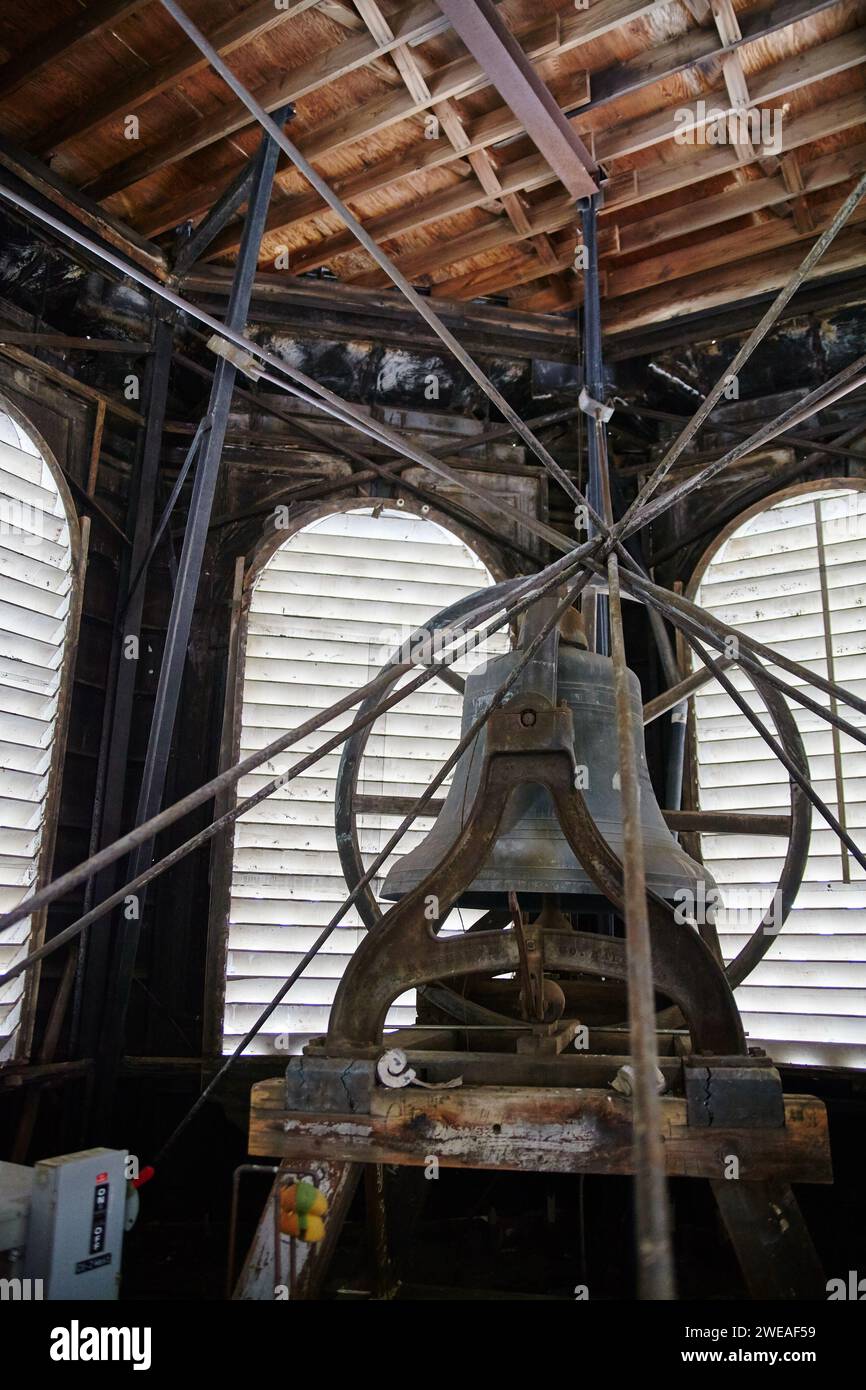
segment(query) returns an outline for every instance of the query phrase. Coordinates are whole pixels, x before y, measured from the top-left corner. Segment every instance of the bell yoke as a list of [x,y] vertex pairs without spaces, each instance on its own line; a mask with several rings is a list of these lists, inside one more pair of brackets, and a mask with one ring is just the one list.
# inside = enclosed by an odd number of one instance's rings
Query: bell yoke
[[[623,909],[622,823],[617,762],[612,661],[587,649],[577,623],[555,625],[516,681],[510,698],[492,714],[459,760],[447,798],[431,833],[390,871],[381,896],[398,900],[357,949],[344,974],[331,1013],[326,1050],[334,1057],[379,1043],[388,1007],[397,996],[415,986],[460,975],[521,971],[520,926],[438,935],[440,926],[454,905],[501,910],[518,901],[521,911],[539,913],[553,900],[560,910],[559,923],[570,926],[563,913],[608,914]],[[656,801],[641,748],[640,783],[654,975],[657,989],[680,1006],[700,1052],[731,1055],[746,1051],[742,1026],[725,972],[690,923],[676,919],[671,902],[697,899],[699,882],[712,886],[706,871],[683,851],[668,829]],[[544,968],[624,980],[627,974],[625,939],[598,931],[550,929],[548,912],[532,930],[539,937]],[[519,650],[496,658],[467,679],[462,731],[470,729],[556,605],[556,596],[537,602],[527,613]],[[633,674],[631,696],[640,719],[640,689]]]

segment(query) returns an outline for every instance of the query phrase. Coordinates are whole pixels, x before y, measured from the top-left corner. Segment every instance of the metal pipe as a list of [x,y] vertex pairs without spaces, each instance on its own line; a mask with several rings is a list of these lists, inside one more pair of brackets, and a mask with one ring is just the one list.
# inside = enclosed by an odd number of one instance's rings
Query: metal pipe
[[[583,243],[586,256],[583,309],[584,349],[584,388],[592,401],[600,402],[604,394],[599,281],[597,213],[600,197],[595,194],[578,202],[582,223]],[[601,464],[599,455],[598,430],[594,428],[592,418],[588,415],[589,425],[587,436],[587,498],[598,515],[603,516],[603,488],[600,476]],[[596,593],[594,619],[592,625],[593,649],[601,655],[610,655],[608,601],[601,595]],[[605,529],[588,520],[588,536],[592,537]]]
[[[627,980],[631,1049],[635,1065],[633,1138],[635,1204],[637,1236],[638,1297],[644,1299],[669,1300],[675,1297],[669,1206],[660,1104],[657,1083],[658,1063],[655,1000],[639,786],[639,732],[635,727],[624,639],[618,555],[613,552],[607,557],[611,651],[614,678],[623,836],[623,886],[628,968]],[[589,428],[595,431],[603,512],[608,527],[613,521],[603,422],[595,417]]]

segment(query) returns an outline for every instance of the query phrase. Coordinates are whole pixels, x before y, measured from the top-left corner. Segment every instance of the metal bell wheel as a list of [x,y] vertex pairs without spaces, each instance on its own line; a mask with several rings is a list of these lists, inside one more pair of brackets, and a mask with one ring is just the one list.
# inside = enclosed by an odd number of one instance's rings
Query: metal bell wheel
[[[610,936],[623,933],[614,908],[599,894],[565,843],[544,790],[525,786],[513,792],[497,840],[458,904],[487,910],[466,934],[513,926],[523,943],[536,922],[546,932],[583,930],[590,919],[595,930]],[[506,979],[474,974],[418,987],[422,1007],[469,1025],[532,1017],[577,1016],[592,1026],[621,1025],[627,1009],[624,982],[579,973],[535,979],[522,946],[520,969]],[[560,695],[575,710],[575,752],[589,748],[593,765],[605,770],[596,780],[601,795],[588,796],[588,810],[616,857],[620,848],[615,779],[615,750],[606,749],[603,730],[615,721],[609,706],[608,659],[585,651],[566,635],[557,657]],[[804,875],[811,833],[811,803],[792,777],[787,851],[775,893],[747,943],[723,971],[731,990],[740,985],[764,956],[790,911]],[[337,778],[335,820],[338,851],[348,889],[356,891],[365,873],[357,818],[370,812],[403,817],[412,799],[367,797],[357,791],[360,770],[372,722],[345,741]],[[393,866],[382,889],[383,897],[399,899],[424,878],[454,838],[478,775],[480,743],[478,736],[457,764],[445,803],[439,803],[436,823],[422,842]],[[678,889],[691,887],[708,873],[679,846],[656,802],[641,750],[642,804],[648,863],[647,887],[654,897],[671,901]],[[438,613],[381,668],[389,684],[357,709],[360,719],[414,667],[408,658],[425,636],[454,630],[494,598],[504,598],[518,581],[508,581],[463,599]],[[808,763],[796,722],[783,696],[752,670],[749,677],[765,702],[784,751],[807,777]],[[465,683],[451,668],[444,673],[450,686],[464,694],[463,728],[500,682],[515,654],[507,653],[472,673]],[[364,926],[372,932],[387,918],[368,883],[359,889],[355,903]],[[720,966],[723,962],[712,912],[695,927]],[[681,1012],[657,992],[658,1026],[682,1026]],[[692,843],[697,846],[703,812],[688,813]],[[639,704],[639,686],[633,677],[634,698]]]

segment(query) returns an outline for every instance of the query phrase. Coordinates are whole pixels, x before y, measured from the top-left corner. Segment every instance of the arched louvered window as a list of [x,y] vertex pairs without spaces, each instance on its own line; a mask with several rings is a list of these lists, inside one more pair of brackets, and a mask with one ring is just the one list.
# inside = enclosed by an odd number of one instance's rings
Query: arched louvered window
[[[0,404],[0,912],[16,907],[49,872],[52,828],[46,821],[46,808],[59,771],[59,720],[70,650],[70,621],[74,584],[74,554],[65,491],[32,437]],[[0,988],[0,1063],[19,1057],[29,1046],[30,1020],[28,1006],[36,984],[19,977]],[[0,935],[0,967],[6,969],[30,950],[43,924],[28,917]]]
[[[331,514],[292,535],[259,570],[250,597],[239,667],[241,708],[239,756],[245,756],[367,682],[408,634],[446,606],[494,581],[483,563],[460,539],[429,518],[382,505]],[[347,895],[334,835],[334,798],[339,748],[239,819],[234,836],[222,1048],[230,1052]],[[436,678],[383,716],[371,729],[358,790],[369,795],[419,795],[456,745],[460,729],[461,697]],[[337,983],[364,929],[352,910],[248,1050],[268,1053],[279,1044],[297,1052],[311,1035],[325,1031]],[[348,713],[242,781],[237,794],[244,798],[352,719]],[[362,850],[372,859],[400,821],[392,816],[362,815]],[[507,636],[498,634],[455,668],[464,671],[507,647]],[[415,846],[433,822],[419,818],[402,843],[402,853]],[[415,1014],[410,996],[392,1007],[390,1022],[408,1021]],[[478,914],[462,914],[466,925]]]
[[[732,525],[701,563],[690,592],[708,611],[858,695],[866,697],[866,491],[854,482],[844,480],[806,485],[769,499]],[[815,810],[809,858],[804,881],[789,919],[763,960],[736,994],[751,1044],[764,1045],[779,1062],[866,1067],[866,875]],[[695,724],[699,797],[702,810],[738,809],[785,813],[789,808],[788,775],[728,696],[713,682],[695,698]],[[777,839],[704,835],[703,854],[723,893],[726,904],[718,922],[726,961],[736,955],[770,901],[781,866],[785,843]],[[866,845],[866,749],[814,714],[792,705],[808,756],[813,786],[857,843]],[[733,680],[759,714],[765,707],[739,669]],[[846,705],[841,711],[849,722],[862,727],[866,720]],[[827,704],[827,698],[809,687],[811,698]],[[787,672],[777,672],[792,685],[802,684]]]

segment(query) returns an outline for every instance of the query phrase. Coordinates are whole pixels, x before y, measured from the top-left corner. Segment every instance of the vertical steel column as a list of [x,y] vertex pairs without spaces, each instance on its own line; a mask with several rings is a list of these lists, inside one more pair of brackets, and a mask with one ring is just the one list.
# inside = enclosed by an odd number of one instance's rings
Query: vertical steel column
[[[102,731],[98,760],[90,845],[90,854],[115,841],[122,831],[124,792],[133,709],[137,662],[124,659],[123,647],[128,637],[140,638],[144,593],[142,586],[132,591],[133,576],[140,570],[151,542],[161,448],[171,366],[174,312],[159,310],[153,323],[153,351],[150,357],[146,387],[147,416],[129,509],[128,529],[133,537],[131,553],[125,557],[121,572]],[[75,1055],[94,1056],[107,986],[110,945],[106,921],[82,936],[78,954],[76,989],[72,1021],[72,1044]],[[87,882],[84,905],[86,911],[113,892],[117,882],[116,866],[111,866]]]
[[[592,400],[601,401],[604,395],[598,253],[597,216],[600,194],[578,200],[577,206],[581,214],[584,247],[586,254],[583,309],[584,389]],[[599,453],[599,434],[588,416],[587,453],[588,468],[586,498],[597,514],[603,515],[601,464]],[[592,624],[594,650],[604,655],[610,652],[608,605],[604,597],[596,593],[594,620]],[[588,521],[587,532],[590,538],[597,534],[597,528]]]
[[[603,401],[604,383],[599,276],[597,214],[602,195],[597,194],[579,201],[587,263],[585,269],[583,317],[584,339],[584,384],[586,392],[595,401]],[[665,805],[670,809],[678,809],[681,803],[682,772],[685,734],[685,706],[673,711],[670,723]],[[606,463],[600,458],[599,443],[602,433],[590,422],[587,441],[588,479],[586,498],[599,515],[605,515],[601,475]],[[663,618],[653,610],[647,610],[668,685],[676,684],[680,678]],[[595,598],[594,649],[601,654],[610,654],[609,605],[603,596]],[[596,534],[590,523],[588,535]]]
[[[237,369],[222,357],[216,364],[208,410],[210,425],[199,456],[164,649],[136,815],[138,825],[156,814],[161,805],[190,632]],[[130,988],[140,934],[140,919],[122,922],[119,927],[98,1061],[96,1107],[96,1126],[103,1128],[108,1117],[122,1045]],[[225,321],[228,327],[241,333],[245,330],[260,248],[280,150],[268,136],[263,136],[247,213]],[[141,846],[131,858],[127,871],[132,877],[140,874],[153,862],[153,842]],[[275,116],[280,125],[293,110],[289,106]]]

